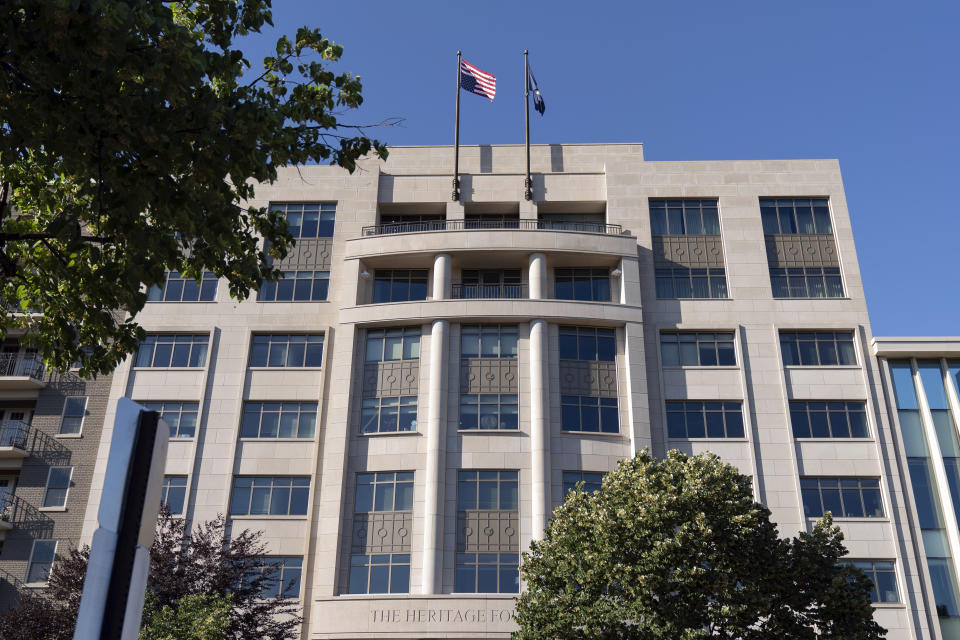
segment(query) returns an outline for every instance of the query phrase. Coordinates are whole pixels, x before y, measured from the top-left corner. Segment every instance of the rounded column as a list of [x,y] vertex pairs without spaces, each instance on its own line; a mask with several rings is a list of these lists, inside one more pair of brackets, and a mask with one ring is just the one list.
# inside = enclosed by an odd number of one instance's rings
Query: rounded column
[[551,471],[549,446],[550,442],[550,425],[548,413],[548,383],[547,322],[541,319],[531,320],[529,341],[530,353],[530,431],[531,453],[531,511],[532,539],[541,539],[547,523],[550,501],[550,481]]
[[[443,482],[445,441],[443,436],[445,427],[444,414],[446,387],[446,360],[449,324],[446,320],[436,320],[432,322],[429,358],[429,380],[426,423],[425,427],[426,443],[424,515],[423,568],[420,592],[424,594],[437,593],[437,579],[442,564]],[[447,271],[449,274],[449,257],[447,256]]]
[[542,253],[534,253],[529,256],[529,271],[528,278],[530,299],[542,299],[546,297],[546,256]]
[[451,260],[449,254],[438,254],[434,256],[433,276],[432,299],[437,300],[449,299],[451,295]]

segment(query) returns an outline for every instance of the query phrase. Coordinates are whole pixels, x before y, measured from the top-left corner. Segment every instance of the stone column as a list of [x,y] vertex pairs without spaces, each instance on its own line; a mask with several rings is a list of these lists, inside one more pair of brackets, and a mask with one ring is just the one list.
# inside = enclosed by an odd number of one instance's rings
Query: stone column
[[528,277],[529,295],[529,299],[542,299],[546,297],[547,274],[546,273],[546,256],[542,253],[534,253],[529,256],[529,273]]
[[451,260],[449,254],[438,254],[434,256],[433,276],[432,299],[437,300],[449,299],[451,294]]
[[550,509],[550,485],[551,471],[549,446],[550,442],[550,425],[548,411],[548,346],[547,323],[541,319],[531,320],[529,339],[530,377],[530,421],[532,505],[531,509],[532,539],[540,539],[543,535]]
[[433,594],[437,592],[437,576],[441,573],[443,546],[442,524],[443,520],[443,498],[445,438],[444,433],[446,424],[444,411],[446,392],[446,366],[449,323],[445,320],[436,320],[432,322],[429,350],[429,387],[425,426],[426,444],[424,516],[423,564],[421,594]]

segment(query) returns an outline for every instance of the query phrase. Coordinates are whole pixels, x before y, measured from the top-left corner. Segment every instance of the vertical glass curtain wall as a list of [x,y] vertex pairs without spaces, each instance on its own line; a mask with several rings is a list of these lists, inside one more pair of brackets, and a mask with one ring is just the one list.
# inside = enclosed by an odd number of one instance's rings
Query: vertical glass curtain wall
[[[910,476],[936,609],[943,637],[960,637],[960,597],[954,563],[949,543],[947,528],[956,526],[955,522],[948,522],[944,511],[957,513],[960,508],[957,492],[957,460],[960,453],[956,426],[950,412],[944,375],[940,360],[893,360],[889,363],[901,433]],[[923,415],[915,382],[919,383],[930,408],[933,424],[928,424]],[[939,462],[945,467],[948,487],[941,487],[937,479],[936,467]],[[938,449],[940,460],[933,458]]]

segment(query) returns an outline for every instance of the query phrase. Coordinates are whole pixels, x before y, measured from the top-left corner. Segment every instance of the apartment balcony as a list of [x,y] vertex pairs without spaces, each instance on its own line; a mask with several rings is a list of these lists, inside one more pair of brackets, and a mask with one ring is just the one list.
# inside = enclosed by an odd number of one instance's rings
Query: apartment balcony
[[4,392],[29,392],[36,393],[46,385],[43,380],[44,366],[37,354],[24,351],[0,353],[0,395],[8,395]]
[[14,525],[14,513],[16,509],[16,499],[15,495],[7,491],[0,491],[0,541],[4,540],[7,532],[13,529]]
[[28,454],[28,440],[30,432],[30,425],[22,421],[9,421],[0,425],[0,470],[6,471],[12,469],[19,469],[23,460]]
[[562,222],[522,219],[498,218],[492,219],[439,220],[393,223],[362,227],[362,237],[406,233],[422,233],[438,231],[484,230],[564,231],[569,232],[614,235],[625,235],[621,225],[587,222]]
[[485,299],[524,299],[528,298],[527,284],[462,284],[456,283],[451,285],[452,289],[452,298],[462,300]]

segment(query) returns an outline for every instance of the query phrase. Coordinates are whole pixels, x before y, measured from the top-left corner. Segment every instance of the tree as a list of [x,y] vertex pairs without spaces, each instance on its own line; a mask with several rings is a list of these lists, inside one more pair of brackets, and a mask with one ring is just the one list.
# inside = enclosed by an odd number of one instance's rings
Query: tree
[[242,39],[272,24],[271,0],[1,0],[0,5],[0,310],[21,313],[0,313],[0,341],[11,331],[21,332],[51,366],[63,370],[78,362],[83,377],[111,371],[144,337],[134,318],[147,299],[142,285],[160,285],[169,269],[198,279],[205,270],[227,279],[231,294],[241,300],[264,280],[281,276],[272,261],[285,255],[293,242],[282,214],[241,204],[254,196],[254,183],[274,181],[281,166],[327,161],[353,171],[359,158],[372,151],[386,158],[386,146],[338,120],[344,112],[362,103],[360,78],[330,70],[344,52],[315,29],[300,28],[293,39],[279,37],[275,53],[255,69],[237,46]]
[[766,508],[753,501],[750,479],[712,454],[690,457],[673,450],[661,461],[642,451],[607,475],[597,493],[573,492],[556,511],[543,540],[534,542],[523,558],[522,573],[528,589],[517,599],[515,640],[662,639],[733,638],[755,640],[772,638],[874,640],[886,632],[872,620],[871,583],[862,572],[840,561],[845,554],[842,534],[827,515],[810,532],[788,540],[780,538]]
[[166,606],[152,616],[151,623],[143,628],[139,635],[139,640],[223,640],[231,604],[229,596],[196,594],[192,594],[182,598],[174,607]]
[[[261,596],[279,578],[276,567],[261,562],[267,551],[259,533],[246,530],[226,541],[226,521],[223,516],[196,526],[192,534],[186,530],[185,521],[162,511],[150,555],[151,562],[142,627],[145,633],[160,633],[179,625],[201,625],[197,632],[212,633],[211,629],[203,626],[207,609],[223,606],[223,598],[229,598],[229,609],[218,637],[227,640],[290,640],[296,637],[302,621],[296,601]],[[6,631],[15,628],[20,635],[9,636],[14,640],[67,640],[72,637],[89,556],[89,548],[72,549],[55,563],[45,595],[23,594],[19,603],[0,616],[0,627]],[[164,635],[146,635],[148,640],[163,639]],[[184,599],[191,596],[201,596],[208,599],[192,599],[183,604]]]

